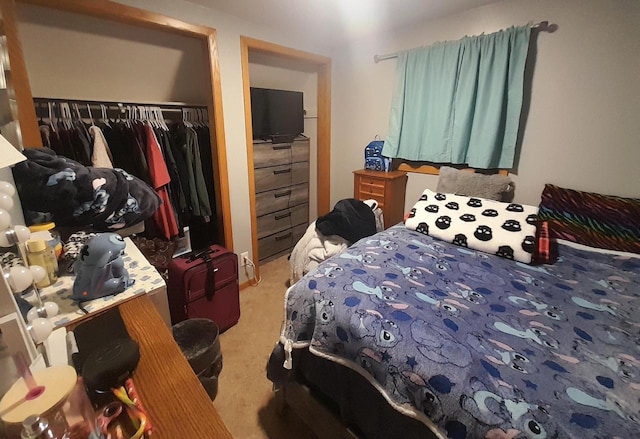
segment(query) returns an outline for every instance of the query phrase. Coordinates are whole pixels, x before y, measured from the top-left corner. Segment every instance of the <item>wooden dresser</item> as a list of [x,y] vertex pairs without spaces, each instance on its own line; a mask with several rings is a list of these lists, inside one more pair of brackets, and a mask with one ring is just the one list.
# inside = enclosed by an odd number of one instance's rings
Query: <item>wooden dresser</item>
[[290,252],[305,232],[309,222],[309,154],[310,140],[304,136],[299,136],[291,143],[275,143],[257,140],[253,144],[253,155],[258,243],[258,258],[260,262],[265,262]]
[[408,178],[406,173],[402,171],[392,171],[388,172],[368,170],[356,170],[354,173],[354,198],[361,200],[375,199],[378,203],[383,212],[385,229],[402,221],[404,216],[404,211],[406,184]]

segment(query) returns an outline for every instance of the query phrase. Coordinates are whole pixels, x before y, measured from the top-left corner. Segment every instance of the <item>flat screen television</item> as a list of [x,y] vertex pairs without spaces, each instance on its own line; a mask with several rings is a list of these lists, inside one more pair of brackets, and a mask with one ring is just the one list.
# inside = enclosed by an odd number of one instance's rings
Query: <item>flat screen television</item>
[[250,91],[251,99],[252,125],[254,139],[272,139],[275,137],[291,137],[292,140],[296,135],[304,132],[303,92],[251,87]]

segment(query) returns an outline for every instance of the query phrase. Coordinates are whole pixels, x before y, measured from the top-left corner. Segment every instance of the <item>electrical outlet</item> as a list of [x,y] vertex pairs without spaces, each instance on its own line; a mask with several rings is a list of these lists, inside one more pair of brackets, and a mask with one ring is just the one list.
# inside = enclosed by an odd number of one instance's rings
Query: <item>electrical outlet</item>
[[249,256],[248,251],[246,252],[242,252],[240,256],[241,256],[241,266],[245,266],[248,265]]

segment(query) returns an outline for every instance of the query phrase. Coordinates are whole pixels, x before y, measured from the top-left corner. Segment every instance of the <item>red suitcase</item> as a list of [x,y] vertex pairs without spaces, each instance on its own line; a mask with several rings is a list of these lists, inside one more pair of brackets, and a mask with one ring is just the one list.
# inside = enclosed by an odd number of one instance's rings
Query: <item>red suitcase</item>
[[213,245],[207,249],[176,258],[168,266],[168,295],[172,324],[191,318],[207,318],[213,320],[222,332],[236,324],[240,316],[238,272],[238,256],[220,245]]

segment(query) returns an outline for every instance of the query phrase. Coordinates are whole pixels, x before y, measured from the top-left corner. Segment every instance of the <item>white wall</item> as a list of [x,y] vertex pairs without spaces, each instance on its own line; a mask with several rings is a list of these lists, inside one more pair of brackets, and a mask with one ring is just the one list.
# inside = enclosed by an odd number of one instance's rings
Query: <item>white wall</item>
[[[363,147],[377,134],[386,134],[395,69],[395,60],[373,63],[373,55],[431,44],[439,40],[455,40],[467,35],[493,32],[511,26],[546,20],[559,26],[555,33],[540,32],[537,41],[537,57],[533,75],[531,99],[518,168],[513,177],[516,183],[515,200],[537,206],[544,183],[554,183],[565,187],[623,196],[640,197],[640,80],[640,2],[632,0],[536,0],[510,0],[492,4],[450,17],[422,24],[392,35],[381,35],[353,42],[334,56],[333,90],[332,201],[351,196],[352,170],[363,167]],[[415,202],[424,188],[435,188],[437,177],[410,173],[406,201],[407,210]]]
[[206,98],[210,88],[201,42],[195,39],[156,30],[25,4],[19,4],[18,13],[20,37],[33,95],[37,97],[135,102],[182,102],[206,106]]

